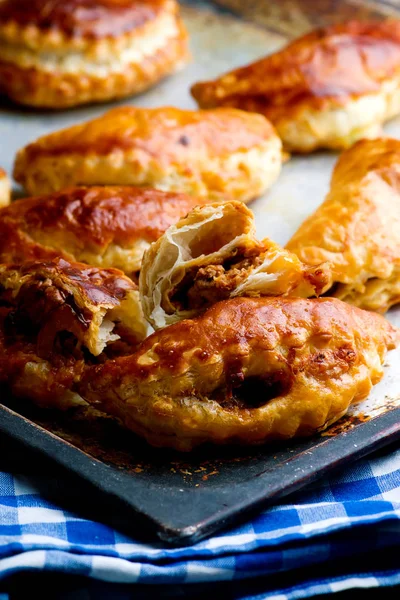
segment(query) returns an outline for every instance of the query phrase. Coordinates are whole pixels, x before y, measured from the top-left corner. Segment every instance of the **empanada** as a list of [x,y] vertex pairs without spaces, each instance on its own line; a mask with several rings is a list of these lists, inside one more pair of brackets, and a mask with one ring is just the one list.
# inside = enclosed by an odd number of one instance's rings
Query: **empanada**
[[231,198],[247,201],[257,197],[270,187],[278,176],[281,168],[281,143],[272,126],[263,116],[230,109],[219,109],[212,111],[187,111],[169,107],[153,109],[123,107],[114,109],[91,121],[42,137],[18,152],[14,169],[14,177],[31,195],[48,193],[74,185],[136,185],[153,187],[164,191],[183,192],[196,196],[220,200]]
[[327,264],[308,268],[294,255],[267,238],[261,242],[256,239],[253,213],[242,202],[228,202],[221,204],[211,204],[193,209],[188,216],[169,228],[162,237],[145,252],[139,283],[143,309],[146,317],[156,329],[186,318],[194,317],[216,302],[236,296],[267,296],[290,295],[307,297],[321,294],[330,284],[330,273]]
[[332,266],[332,287],[325,293],[365,309],[384,312],[400,301],[400,141],[386,138],[360,141],[340,156],[333,173],[330,190],[324,202],[300,227],[285,247],[307,264],[317,265],[322,261],[329,261]]
[[27,262],[20,266],[8,265],[0,265],[0,303],[12,306],[12,322],[22,330],[34,331],[37,338],[37,355],[46,357],[52,354],[55,345],[60,343],[58,336],[66,332],[72,335],[76,344],[84,346],[94,356],[100,355],[107,345],[123,337],[137,345],[146,337],[147,327],[143,318],[136,284],[116,269],[100,269],[79,263],[70,263],[61,258],[46,262]]
[[5,171],[0,167],[0,208],[6,206],[10,203],[11,199],[11,186],[10,181]]
[[143,251],[171,225],[197,205],[200,200],[187,195],[163,192],[151,189],[127,187],[107,187],[73,188],[50,195],[19,200],[0,211],[0,262],[8,263],[21,262],[26,260],[47,259],[61,255],[68,260],[83,262],[103,268],[118,268],[134,278],[141,265]]
[[314,31],[290,43],[282,50],[254,63],[226,74],[215,80],[196,84],[192,88],[192,93],[201,108],[213,108],[219,106],[228,106],[261,113],[271,120],[283,141],[286,150],[298,152],[309,152],[319,148],[345,149],[358,139],[378,136],[383,122],[400,113],[400,20],[390,20],[381,22],[349,22]]
[[336,299],[264,298],[237,298],[217,303],[203,315],[193,320],[186,320],[158,331],[145,340],[135,354],[88,369],[79,390],[89,403],[120,418],[126,427],[142,436],[153,445],[171,447],[187,452],[202,442],[259,444],[271,440],[312,434],[325,428],[344,414],[351,403],[365,398],[373,385],[381,379],[383,372],[382,364],[387,350],[394,348],[399,336],[398,331],[380,315],[360,310]]
[[86,103],[106,101],[139,93],[185,64],[189,56],[187,34],[179,15],[178,3],[174,0],[2,0],[0,4],[0,90],[16,102],[37,107],[64,108]]

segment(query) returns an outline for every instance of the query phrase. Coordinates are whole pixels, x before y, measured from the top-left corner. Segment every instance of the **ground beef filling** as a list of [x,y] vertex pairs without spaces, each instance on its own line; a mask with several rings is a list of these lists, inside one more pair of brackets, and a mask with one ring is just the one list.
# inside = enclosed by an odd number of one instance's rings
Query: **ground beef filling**
[[235,257],[236,262],[228,261],[219,265],[210,265],[200,268],[194,273],[187,274],[185,278],[173,292],[170,299],[179,310],[191,310],[200,309],[213,304],[224,299],[228,299],[233,291],[246,280],[252,270],[258,266],[263,262],[263,256],[241,258]]

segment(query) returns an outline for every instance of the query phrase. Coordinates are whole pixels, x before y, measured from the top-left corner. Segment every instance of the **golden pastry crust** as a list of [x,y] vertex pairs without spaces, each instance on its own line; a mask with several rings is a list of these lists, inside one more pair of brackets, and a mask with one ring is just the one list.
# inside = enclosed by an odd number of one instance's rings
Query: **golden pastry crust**
[[272,440],[312,434],[325,428],[344,414],[351,403],[365,398],[373,385],[381,379],[383,372],[382,364],[387,350],[392,349],[398,341],[399,332],[381,316],[352,307],[336,299],[262,298],[237,298],[216,304],[197,319],[184,321],[163,329],[150,336],[132,356],[119,358],[88,370],[79,389],[89,403],[120,418],[125,426],[142,436],[153,445],[171,447],[185,452],[204,442],[258,444]]
[[90,44],[95,40],[115,39],[124,34],[128,34],[154,19],[168,10],[174,12],[176,2],[168,0],[0,0],[0,19],[2,36],[9,42],[15,42],[22,41],[30,47],[42,50],[52,48],[64,49],[63,44],[72,43],[77,50]]
[[164,231],[198,204],[198,199],[184,194],[169,193],[150,189],[126,187],[81,187],[72,188],[50,195],[19,200],[0,211],[0,261],[6,263],[19,263],[26,260],[49,259],[62,256],[68,260],[83,262],[103,268],[120,268],[126,274],[135,278],[140,267],[144,250],[162,235]]
[[390,20],[381,22],[349,22],[314,31],[290,43],[282,50],[254,63],[226,74],[215,80],[195,84],[192,88],[192,93],[201,108],[213,108],[217,106],[228,106],[263,113],[275,126],[287,150],[299,152],[309,152],[321,147],[336,149],[347,148],[358,139],[378,136],[382,122],[400,113],[400,20]]
[[56,353],[49,358],[44,358],[38,355],[36,341],[20,333],[10,332],[10,322],[13,308],[0,307],[0,384],[7,387],[15,397],[23,397],[44,408],[56,408],[64,410],[75,406],[86,405],[86,403],[78,393],[74,391],[74,387],[81,378],[86,365],[83,356],[76,357],[73,353]]
[[178,3],[174,0],[2,0],[0,7],[0,89],[16,102],[37,107],[61,109],[86,103],[112,100],[141,92],[184,65],[188,61],[189,55],[187,34],[180,17]]
[[11,184],[6,172],[0,167],[0,208],[9,205],[11,200]]
[[199,314],[216,302],[237,296],[275,296],[286,295],[304,297],[319,295],[331,284],[329,266],[306,267],[297,257],[269,239],[258,241],[255,236],[254,214],[242,202],[227,202],[222,204],[211,204],[193,209],[189,214],[167,230],[164,235],[145,252],[140,277],[140,293],[145,316],[156,329]]
[[148,186],[166,191],[181,192],[217,200],[229,198],[245,201],[255,198],[269,188],[278,176],[281,166],[281,142],[269,122],[263,116],[230,109],[218,109],[214,111],[187,111],[169,107],[150,109],[123,107],[109,111],[99,118],[40,138],[18,152],[14,169],[14,177],[32,195],[48,193],[74,185],[131,185]]
[[0,265],[0,299],[13,307],[12,322],[22,329],[33,330],[37,338],[37,355],[48,358],[54,351],[54,347],[61,343],[57,336],[64,332],[68,332],[73,335],[77,343],[84,345],[93,356],[99,356],[109,344],[123,338],[136,345],[146,337],[147,329],[142,313],[137,286],[121,272],[114,269],[101,269],[78,263],[70,263],[61,258],[46,262],[27,262],[20,266],[8,265]]
[[332,288],[326,293],[365,309],[384,312],[400,301],[400,141],[388,138],[360,141],[340,156],[333,173],[330,190],[324,202],[299,228],[285,247],[307,264],[316,265],[323,261],[329,261],[332,266]]

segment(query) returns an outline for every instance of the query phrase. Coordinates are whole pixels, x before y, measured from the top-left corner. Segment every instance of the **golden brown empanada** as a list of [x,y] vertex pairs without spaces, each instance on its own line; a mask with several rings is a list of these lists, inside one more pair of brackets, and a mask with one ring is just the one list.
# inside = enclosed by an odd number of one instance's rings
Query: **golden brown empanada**
[[72,334],[77,344],[85,346],[93,356],[98,356],[108,344],[126,336],[134,345],[140,342],[146,337],[147,327],[143,318],[136,284],[119,271],[114,269],[100,269],[79,263],[70,263],[61,258],[46,262],[27,262],[20,266],[8,265],[0,265],[0,301],[13,307],[12,320],[22,329],[34,330],[37,337],[37,351],[39,356],[49,356],[58,342],[59,334],[65,332]]
[[153,109],[123,107],[114,109],[94,120],[42,137],[18,152],[14,169],[14,177],[31,194],[45,194],[74,185],[129,185],[150,186],[164,191],[183,192],[196,196],[220,200],[230,198],[247,201],[257,197],[272,185],[281,170],[281,142],[270,123],[263,116],[230,109],[219,109],[212,111],[187,111],[169,107]]
[[322,261],[329,261],[332,266],[332,287],[325,293],[365,309],[385,312],[393,305],[400,301],[400,141],[387,138],[361,141],[340,156],[333,173],[330,190],[324,202],[300,227],[285,247],[307,264],[317,265]]
[[154,241],[158,239],[166,229],[198,204],[199,200],[188,195],[163,192],[151,189],[125,187],[108,187],[72,188],[50,195],[19,200],[0,211],[0,263],[18,263],[29,260],[54,258],[61,255],[68,260],[83,262],[103,268],[113,267],[120,269],[130,276],[136,277],[136,273],[140,268],[143,252]]
[[216,302],[237,296],[268,296],[289,295],[307,297],[321,294],[331,284],[328,266],[307,267],[294,255],[267,238],[262,243],[255,238],[254,214],[242,202],[228,202],[221,204],[211,204],[193,209],[188,216],[169,228],[162,237],[145,252],[140,277],[140,292],[145,316],[156,329],[186,318],[194,317]]
[[10,204],[11,198],[11,186],[10,181],[5,171],[0,167],[0,208],[6,206]]
[[314,31],[290,43],[282,50],[254,63],[226,74],[215,80],[196,84],[192,88],[192,93],[201,108],[214,108],[218,106],[227,106],[262,113],[274,124],[287,151],[309,152],[319,148],[345,149],[358,139],[378,136],[383,122],[400,113],[400,20],[389,20],[381,22],[351,22],[331,26]]
[[380,315],[360,310],[336,299],[264,298],[238,298],[218,303],[201,316],[193,320],[186,320],[158,331],[145,340],[135,354],[88,369],[79,390],[89,403],[120,418],[126,427],[142,436],[153,445],[171,447],[187,452],[202,442],[259,444],[271,440],[312,434],[325,428],[344,414],[351,403],[365,398],[383,375],[382,363],[387,350],[394,348],[398,340],[398,331]]
[[148,88],[167,75],[184,65],[188,58],[187,34],[180,18],[178,4],[175,0],[1,0],[0,5],[0,90],[19,103],[37,107],[64,108],[91,102],[101,102],[136,94]]

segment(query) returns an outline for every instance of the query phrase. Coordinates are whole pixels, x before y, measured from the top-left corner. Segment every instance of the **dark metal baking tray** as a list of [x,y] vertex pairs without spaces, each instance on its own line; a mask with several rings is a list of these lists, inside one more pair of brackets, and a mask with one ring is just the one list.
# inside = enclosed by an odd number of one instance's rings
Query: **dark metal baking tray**
[[[111,418],[80,412],[73,416],[42,411],[10,398],[0,391],[0,438],[0,466],[19,473],[20,467],[46,475],[36,479],[43,493],[53,497],[61,506],[78,510],[80,514],[109,523],[136,536],[158,537],[167,542],[182,545],[196,541],[297,489],[334,467],[341,465],[400,437],[400,352],[390,354],[391,366],[387,367],[384,380],[374,390],[369,401],[355,408],[350,416],[323,435],[309,440],[253,449],[204,448],[189,456],[153,449],[119,427]],[[190,85],[196,81],[212,78],[228,70],[256,59],[282,46],[288,38],[281,33],[272,32],[212,8],[208,3],[197,1],[182,5],[184,19],[189,31],[194,60],[185,70],[136,99],[128,99],[121,103],[145,106],[176,105],[182,108],[194,108],[194,103],[189,94]],[[336,155],[332,153],[316,153],[306,157],[293,157],[284,167],[278,182],[268,194],[250,205],[255,213],[259,238],[268,236],[283,244],[324,198]],[[109,107],[101,105],[56,113],[31,111],[0,101],[0,164],[11,173],[13,159],[18,149],[39,136],[99,115]],[[394,119],[384,130],[390,135],[400,138],[400,119]],[[389,316],[395,324],[400,325],[400,311]],[[17,455],[21,464],[14,464]]]
[[[72,415],[41,410],[9,397],[3,392],[1,396],[0,434],[23,446],[25,455],[31,462],[38,455],[58,465],[57,489],[51,489],[52,496],[63,505],[66,487],[72,485],[79,493],[77,509],[129,533],[162,540],[175,545],[184,545],[195,542],[222,528],[239,521],[252,512],[260,509],[317,478],[334,468],[400,438],[400,408],[387,406],[387,412],[374,418],[346,417],[323,435],[312,439],[256,448],[203,448],[190,455],[183,455],[170,451],[152,449],[129,432],[122,430],[115,421],[94,411],[79,410]],[[71,485],[65,477],[67,473],[75,479]]]

